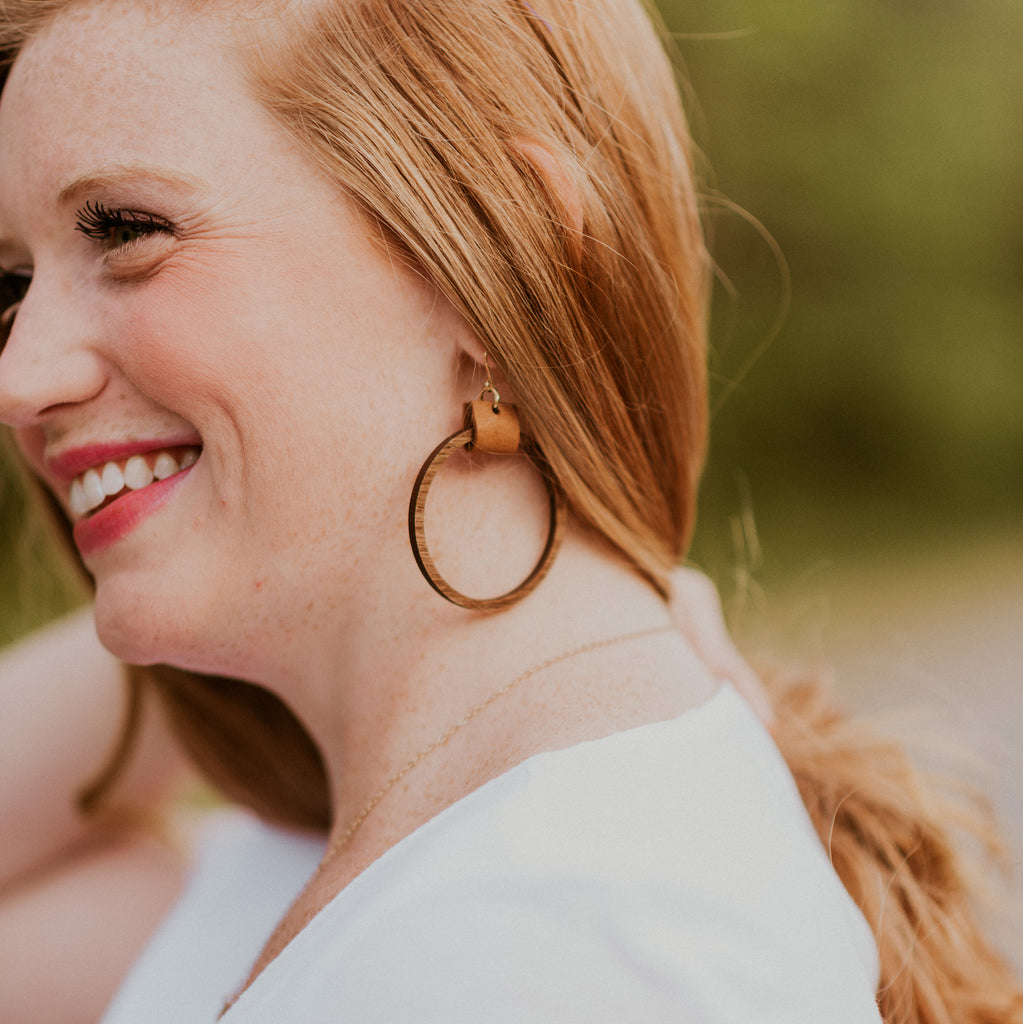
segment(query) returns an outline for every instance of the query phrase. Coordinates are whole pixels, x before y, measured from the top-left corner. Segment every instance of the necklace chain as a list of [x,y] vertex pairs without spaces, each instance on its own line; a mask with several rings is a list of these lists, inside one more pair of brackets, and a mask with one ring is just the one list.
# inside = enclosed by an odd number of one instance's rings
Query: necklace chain
[[676,631],[670,623],[640,630],[614,637],[591,641],[581,646],[553,656],[519,674],[472,708],[441,735],[419,751],[396,772],[392,774],[351,821],[340,836],[329,846],[320,864],[320,870],[344,849],[367,818],[392,788],[434,752],[448,743],[452,736],[470,724],[476,717],[509,692],[537,674],[573,658],[619,644],[663,633]]
[[[392,788],[434,752],[449,741],[451,737],[471,723],[477,716],[516,687],[543,671],[576,657],[623,643],[663,633],[676,632],[676,627],[667,623],[612,637],[593,641],[551,657],[519,674],[469,710],[440,736],[418,752],[401,768],[389,777],[349,824],[341,835],[329,846],[313,876],[319,875],[326,867],[347,845],[367,818]],[[238,993],[224,1004],[221,1017],[230,1009],[252,981],[257,972],[254,968],[253,974]]]

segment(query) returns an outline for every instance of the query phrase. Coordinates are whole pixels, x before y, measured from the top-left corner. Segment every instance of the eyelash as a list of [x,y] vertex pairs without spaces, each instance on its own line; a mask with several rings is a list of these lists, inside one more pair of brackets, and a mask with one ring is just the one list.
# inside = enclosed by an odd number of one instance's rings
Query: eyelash
[[[76,229],[89,238],[99,242],[110,252],[132,245],[148,235],[160,233],[173,233],[173,225],[163,218],[146,212],[122,209],[112,209],[96,201],[88,201],[76,216]],[[17,313],[17,308],[26,296],[31,280],[31,274],[0,270],[0,352],[5,345]],[[113,234],[118,228],[128,228],[140,237],[124,241],[118,241]]]
[[96,201],[89,201],[79,212],[76,218],[76,229],[89,238],[100,242],[110,251],[132,244],[140,239],[119,242],[112,235],[119,228],[127,228],[136,232],[142,237],[159,233],[173,233],[173,224],[160,217],[146,212],[122,209],[111,209]]

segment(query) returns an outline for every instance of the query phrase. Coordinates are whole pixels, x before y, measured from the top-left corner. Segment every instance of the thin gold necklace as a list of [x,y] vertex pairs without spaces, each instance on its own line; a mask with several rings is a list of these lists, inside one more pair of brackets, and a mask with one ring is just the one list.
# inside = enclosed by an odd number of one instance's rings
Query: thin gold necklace
[[434,752],[448,743],[452,736],[464,728],[494,703],[518,686],[538,674],[570,659],[619,644],[667,632],[675,632],[676,628],[671,623],[640,630],[615,637],[592,641],[578,647],[551,657],[516,676],[485,699],[470,709],[464,716],[449,727],[443,734],[416,753],[402,768],[392,774],[352,820],[338,838],[329,845],[318,867],[320,873],[344,849],[367,818],[392,788]]
[[[352,820],[341,835],[328,847],[309,883],[320,876],[337,855],[344,849],[367,818],[392,788],[435,751],[446,744],[454,735],[469,724],[481,713],[512,690],[537,674],[575,657],[627,642],[659,634],[677,631],[675,625],[663,624],[614,637],[592,641],[573,649],[551,657],[516,676],[471,709],[441,735],[421,750],[387,780]],[[251,976],[234,997],[226,1001],[220,1013],[222,1018],[254,980]]]

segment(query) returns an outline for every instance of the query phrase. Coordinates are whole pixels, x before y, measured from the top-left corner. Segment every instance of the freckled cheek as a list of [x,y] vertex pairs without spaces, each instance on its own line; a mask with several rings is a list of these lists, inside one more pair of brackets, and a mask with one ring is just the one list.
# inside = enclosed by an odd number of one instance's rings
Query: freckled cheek
[[220,287],[210,278],[183,267],[167,267],[155,278],[144,285],[124,308],[121,356],[132,377],[177,386],[186,381],[213,380],[243,371],[251,361],[252,349],[244,342],[249,333],[244,322],[249,314],[230,288]]

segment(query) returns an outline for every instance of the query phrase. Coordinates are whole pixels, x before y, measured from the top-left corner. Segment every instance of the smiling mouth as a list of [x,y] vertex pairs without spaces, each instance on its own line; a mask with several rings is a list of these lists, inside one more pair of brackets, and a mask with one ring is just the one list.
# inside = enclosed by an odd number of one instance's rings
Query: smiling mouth
[[69,504],[72,515],[77,519],[83,519],[104,508],[125,493],[141,490],[156,482],[164,480],[194,465],[202,451],[198,446],[183,446],[153,451],[143,455],[136,455],[126,460],[113,460],[92,468],[73,480],[70,487]]

